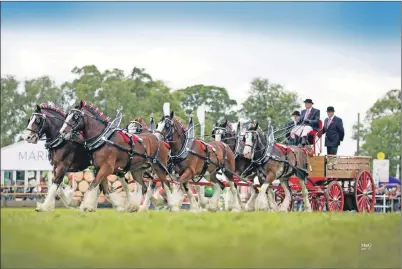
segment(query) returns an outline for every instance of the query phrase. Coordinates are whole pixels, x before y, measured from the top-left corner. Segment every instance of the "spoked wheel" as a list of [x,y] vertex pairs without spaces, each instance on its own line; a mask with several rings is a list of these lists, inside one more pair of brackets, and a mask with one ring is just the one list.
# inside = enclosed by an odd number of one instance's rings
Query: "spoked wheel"
[[[283,202],[285,198],[285,192],[281,185],[280,187],[279,185],[278,189],[275,190],[275,200],[277,204],[278,207],[280,207]],[[288,209],[288,211],[292,211],[293,207],[293,197],[291,197],[290,203]]]
[[330,211],[343,211],[344,201],[344,196],[342,187],[339,182],[335,181],[332,181],[328,186],[326,190],[327,210]]
[[374,211],[375,195],[375,186],[374,181],[369,171],[364,170],[359,173],[356,178],[355,185],[355,195],[357,211],[360,212],[369,212],[369,213]]
[[308,196],[311,207],[313,211],[323,211],[325,204],[325,196],[322,194],[315,194],[313,195],[309,193],[309,196]]

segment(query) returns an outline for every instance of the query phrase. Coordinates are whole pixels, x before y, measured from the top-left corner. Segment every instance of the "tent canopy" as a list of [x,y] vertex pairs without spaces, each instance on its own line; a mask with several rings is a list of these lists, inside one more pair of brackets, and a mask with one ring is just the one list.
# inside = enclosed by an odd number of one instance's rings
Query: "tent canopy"
[[1,170],[32,170],[51,171],[52,167],[48,159],[48,152],[45,148],[45,141],[40,141],[36,144],[32,144],[25,141],[21,141],[11,145],[1,148]]

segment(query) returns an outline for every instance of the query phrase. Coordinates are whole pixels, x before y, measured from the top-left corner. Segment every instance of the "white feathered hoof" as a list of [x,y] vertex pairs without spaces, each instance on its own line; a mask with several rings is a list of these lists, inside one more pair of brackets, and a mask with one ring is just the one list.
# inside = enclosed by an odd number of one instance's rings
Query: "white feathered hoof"
[[234,213],[238,213],[242,211],[238,208],[233,208],[230,212]]
[[171,212],[179,212],[180,211],[179,207],[174,205],[175,206],[171,206],[170,211]]

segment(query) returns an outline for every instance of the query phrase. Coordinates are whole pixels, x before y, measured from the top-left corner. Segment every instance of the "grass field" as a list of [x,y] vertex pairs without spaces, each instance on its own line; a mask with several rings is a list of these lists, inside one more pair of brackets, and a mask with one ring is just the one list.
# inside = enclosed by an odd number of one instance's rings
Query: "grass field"
[[[194,214],[187,212],[173,213],[158,211],[140,214],[136,213],[119,214],[109,209],[103,209],[91,214],[61,208],[49,213],[37,213],[32,209],[3,209],[1,211],[1,258],[2,268],[134,268],[223,268],[313,268],[400,268],[401,256],[401,214],[367,214],[291,213],[285,214],[261,212],[236,214],[223,212]],[[369,246],[365,251],[360,247],[364,242]]]

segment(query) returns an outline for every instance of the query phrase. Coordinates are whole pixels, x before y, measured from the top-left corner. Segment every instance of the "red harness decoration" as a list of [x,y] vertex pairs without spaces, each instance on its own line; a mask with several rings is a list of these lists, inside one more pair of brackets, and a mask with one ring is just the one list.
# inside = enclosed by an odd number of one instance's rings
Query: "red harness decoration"
[[284,146],[276,143],[274,144],[283,154],[290,153],[292,152],[290,148],[288,147],[285,148]]
[[[130,143],[130,139],[127,134],[122,131],[119,131],[119,133],[123,138],[126,143]],[[136,143],[138,142],[138,138],[135,134],[131,134],[131,135],[133,138],[133,142]]]
[[163,140],[164,145],[169,149],[170,149],[170,144],[164,141]]
[[[203,151],[207,150],[206,149],[206,146],[205,145],[202,141],[198,140],[193,140],[196,142],[200,145]],[[212,146],[208,145],[207,144],[208,150],[212,150]]]

